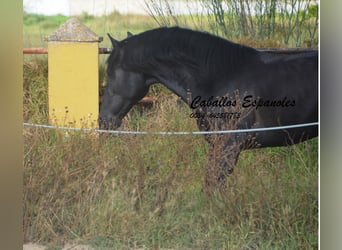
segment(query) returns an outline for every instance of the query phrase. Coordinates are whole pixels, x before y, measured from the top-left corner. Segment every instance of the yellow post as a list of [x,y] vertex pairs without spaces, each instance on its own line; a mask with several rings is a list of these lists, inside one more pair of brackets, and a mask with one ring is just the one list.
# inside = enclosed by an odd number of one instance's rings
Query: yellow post
[[102,38],[98,36],[76,18],[71,18],[65,23],[47,37],[48,45],[48,68],[49,72],[48,77],[49,85],[48,89],[49,109],[49,119],[51,124],[61,126],[89,128],[97,128],[97,124],[99,106],[98,73],[98,45]]

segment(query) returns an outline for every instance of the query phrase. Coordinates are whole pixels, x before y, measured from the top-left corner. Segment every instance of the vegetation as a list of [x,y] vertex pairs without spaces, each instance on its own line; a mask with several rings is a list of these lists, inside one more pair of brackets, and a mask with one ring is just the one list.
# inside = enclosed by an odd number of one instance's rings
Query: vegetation
[[[263,45],[277,47],[317,47],[318,41],[318,5],[311,0],[257,0],[253,1],[245,0],[199,0],[199,5],[194,12],[191,8],[188,9],[189,14],[184,16],[176,14],[175,7],[166,0],[145,0],[145,2],[150,14],[159,25],[164,26],[176,25],[185,26],[207,31],[231,40],[235,40],[244,43],[244,40],[250,41],[253,40],[264,41]],[[192,6],[193,0],[184,0],[188,6]],[[199,8],[203,13],[197,14]]]
[[[113,34],[116,38],[121,39],[125,38],[128,31],[135,33],[139,33],[146,30],[158,27],[158,26],[151,17],[139,15],[122,15],[116,11],[107,16],[95,17],[88,14],[84,13],[77,18],[100,36],[106,37],[107,32]],[[57,15],[59,16],[44,16],[32,14],[24,14],[24,24],[23,28],[24,36],[24,47],[46,47],[47,45],[44,39],[47,36],[68,19],[68,17]],[[111,45],[108,39],[105,39],[100,46],[106,47],[110,47]],[[59,22],[64,19],[65,21]]]
[[23,20],[23,24],[26,26],[35,26],[38,24],[43,28],[45,29],[54,28],[59,25],[63,24],[66,20],[67,22],[68,17],[61,15],[47,16],[43,15],[35,14],[24,13]]
[[[97,249],[318,249],[318,140],[314,139],[291,147],[271,148],[245,151],[241,154],[239,162],[232,176],[228,178],[228,188],[225,193],[208,196],[201,190],[205,174],[205,166],[209,163],[207,143],[202,136],[157,136],[149,135],[139,136],[127,135],[113,136],[51,130],[25,127],[23,132],[24,136],[23,223],[25,241],[44,243],[56,250],[66,242],[78,242],[90,244]],[[192,131],[197,130],[194,120],[189,118],[190,110],[176,97],[157,85],[150,90],[150,95],[157,95],[159,100],[150,106],[136,106],[124,120],[123,129],[147,131]],[[25,57],[24,68],[24,121],[40,123],[47,123],[47,60],[45,56]],[[100,35],[110,32],[122,38],[126,35],[126,29],[136,33],[157,26],[152,17],[122,16],[114,12],[111,16],[94,17],[84,14],[83,21]],[[42,37],[55,27],[41,25],[48,20],[52,20],[56,27],[60,24],[53,18],[38,18],[24,22],[25,45],[43,46]],[[100,66],[100,82],[105,81],[104,64]],[[263,44],[264,40],[256,41],[246,38],[250,43]]]
[[[104,36],[109,32],[113,34],[116,38],[121,39],[125,37],[127,31],[137,33],[160,26],[172,26],[176,25],[194,29],[207,31],[226,38],[233,41],[256,47],[318,47],[318,5],[312,0],[258,0],[254,1],[242,0],[199,0],[199,7],[203,13],[194,12],[189,8],[189,15],[179,15],[167,0],[144,0],[145,4],[150,16],[136,15],[123,15],[117,12],[114,12],[107,16],[95,17],[85,12],[79,16],[80,20],[98,34]],[[45,45],[44,37],[48,35],[62,23],[66,21],[67,17],[59,15],[48,17],[40,15],[24,14],[24,46],[38,46]],[[103,43],[104,46],[111,46],[106,39]],[[184,0],[190,6],[192,0]]]

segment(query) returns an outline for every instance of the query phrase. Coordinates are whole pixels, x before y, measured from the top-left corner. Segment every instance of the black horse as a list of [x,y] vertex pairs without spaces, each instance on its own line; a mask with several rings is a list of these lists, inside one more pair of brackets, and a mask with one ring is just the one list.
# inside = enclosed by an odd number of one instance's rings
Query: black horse
[[[138,101],[147,94],[150,84],[161,83],[176,94],[190,106],[192,113],[196,118],[200,130],[242,129],[271,127],[316,122],[318,121],[318,51],[291,55],[271,55],[246,46],[239,45],[210,34],[176,27],[150,30],[137,35],[129,34],[127,38],[121,41],[117,41],[109,35],[113,46],[113,50],[108,59],[107,72],[108,77],[107,86],[100,109],[100,124],[102,128],[116,128],[120,126],[123,118]],[[318,126],[305,127],[254,133],[236,133],[221,137],[220,156],[215,162],[216,180],[207,182],[223,182],[226,176],[232,172],[238,158],[240,151],[247,148],[289,145],[300,142],[318,135]],[[211,153],[217,155],[216,140],[211,136],[206,136],[211,146]]]

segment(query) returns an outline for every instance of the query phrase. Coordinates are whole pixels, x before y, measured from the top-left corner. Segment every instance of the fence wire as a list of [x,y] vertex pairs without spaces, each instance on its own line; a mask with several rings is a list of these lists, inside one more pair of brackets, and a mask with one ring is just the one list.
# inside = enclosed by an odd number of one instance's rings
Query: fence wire
[[113,134],[122,135],[126,134],[137,135],[160,135],[164,136],[179,135],[207,135],[218,134],[241,133],[245,133],[262,132],[280,130],[284,130],[305,127],[313,126],[317,126],[320,124],[317,122],[311,122],[313,123],[308,123],[291,125],[271,127],[262,128],[240,129],[229,130],[207,131],[192,131],[160,132],[138,131],[114,130],[91,129],[87,128],[76,128],[60,126],[41,124],[27,123],[23,123],[24,126],[29,127],[36,127],[40,128],[61,130],[68,131],[75,131],[108,134]]

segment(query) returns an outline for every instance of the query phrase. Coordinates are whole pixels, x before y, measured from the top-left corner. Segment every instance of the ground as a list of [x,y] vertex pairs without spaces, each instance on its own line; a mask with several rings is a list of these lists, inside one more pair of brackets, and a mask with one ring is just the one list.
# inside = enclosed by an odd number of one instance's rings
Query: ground
[[[92,250],[95,249],[91,247],[86,245],[77,245],[67,244],[60,250]],[[33,243],[28,243],[23,245],[23,250],[45,250],[49,247],[41,245]]]

